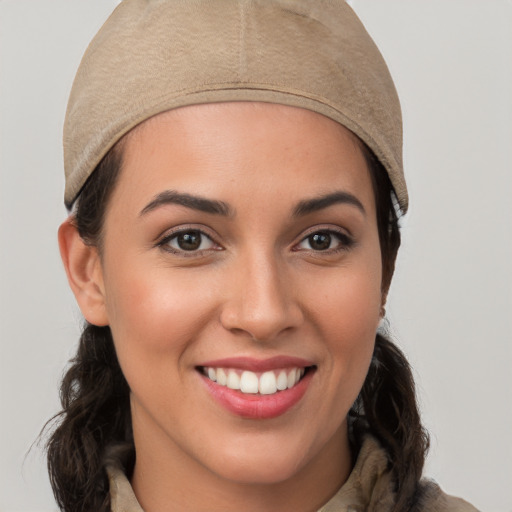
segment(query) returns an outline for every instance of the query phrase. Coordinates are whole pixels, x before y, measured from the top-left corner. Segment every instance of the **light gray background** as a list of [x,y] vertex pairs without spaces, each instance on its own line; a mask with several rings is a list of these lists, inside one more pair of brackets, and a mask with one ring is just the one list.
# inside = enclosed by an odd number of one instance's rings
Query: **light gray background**
[[[512,512],[512,230],[512,2],[508,0],[355,0],[351,2],[387,58],[402,100],[405,125],[405,159],[412,206],[404,226],[404,242],[387,312],[397,339],[410,358],[417,377],[425,423],[432,432],[432,446],[426,472],[437,479],[448,492],[463,496],[486,512]],[[61,132],[67,94],[85,46],[117,2],[110,0],[0,0],[0,512],[55,511],[42,454],[37,445],[25,456],[45,421],[58,410],[57,388],[64,365],[74,351],[80,316],[67,286],[57,250],[56,229],[66,215],[62,205],[63,183]]]

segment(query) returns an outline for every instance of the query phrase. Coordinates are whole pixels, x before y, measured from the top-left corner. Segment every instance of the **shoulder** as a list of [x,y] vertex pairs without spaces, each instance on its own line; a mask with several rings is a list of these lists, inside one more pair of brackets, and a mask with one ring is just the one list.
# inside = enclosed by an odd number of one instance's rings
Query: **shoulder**
[[448,495],[442,491],[440,487],[432,480],[425,479],[422,480],[418,489],[417,499],[411,512],[480,512],[473,505],[460,498]]

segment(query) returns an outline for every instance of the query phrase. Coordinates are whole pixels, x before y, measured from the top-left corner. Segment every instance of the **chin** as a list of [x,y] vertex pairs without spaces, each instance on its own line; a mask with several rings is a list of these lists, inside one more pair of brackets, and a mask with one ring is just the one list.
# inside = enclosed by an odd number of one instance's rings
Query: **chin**
[[[202,462],[207,464],[212,472],[224,479],[238,484],[259,485],[267,485],[276,484],[291,480],[299,474],[310,465],[315,465],[315,459],[323,457],[317,452],[323,452],[318,446],[326,446],[326,439],[307,440],[303,435],[293,439],[293,432],[282,433],[278,436],[273,435],[269,432],[256,435],[252,432],[248,436],[238,435],[235,440],[217,444],[215,453],[211,453],[210,461],[204,458]],[[318,456],[310,457],[312,453]]]
[[234,461],[230,458],[224,458],[223,463],[216,471],[219,476],[236,484],[257,485],[267,485],[278,484],[294,478],[301,470],[305,462],[299,456],[292,459],[285,456],[281,453],[276,456],[272,456],[265,457],[260,455],[243,459],[238,455]]

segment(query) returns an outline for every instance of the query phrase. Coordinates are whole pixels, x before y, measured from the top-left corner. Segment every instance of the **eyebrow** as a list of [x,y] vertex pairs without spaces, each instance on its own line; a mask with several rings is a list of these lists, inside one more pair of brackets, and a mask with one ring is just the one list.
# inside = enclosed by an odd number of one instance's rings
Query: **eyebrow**
[[[143,209],[139,214],[142,216],[162,206],[173,204],[182,206],[207,213],[224,216],[233,216],[233,212],[229,205],[222,201],[213,200],[202,197],[170,190],[166,190],[156,195]],[[347,192],[341,191],[336,191],[331,193],[314,198],[300,201],[295,208],[293,212],[293,217],[300,217],[323,209],[336,204],[346,204],[354,206],[366,216],[366,212],[361,202],[353,195]]]
[[225,203],[221,201],[209,199],[202,197],[170,190],[166,190],[156,195],[143,209],[140,213],[140,217],[162,206],[171,204],[183,206],[192,209],[211,214],[226,216],[232,216],[233,213],[230,207]]
[[323,209],[336,204],[347,204],[355,207],[361,211],[366,217],[366,211],[362,203],[353,194],[342,191],[337,191],[314,198],[300,201],[295,208],[293,214],[296,217],[303,216]]

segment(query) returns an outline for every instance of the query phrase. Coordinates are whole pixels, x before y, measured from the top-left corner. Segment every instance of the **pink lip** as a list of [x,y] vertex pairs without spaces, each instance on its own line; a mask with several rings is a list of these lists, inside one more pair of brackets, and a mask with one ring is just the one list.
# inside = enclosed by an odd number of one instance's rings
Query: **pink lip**
[[315,372],[315,369],[310,369],[298,383],[292,388],[277,392],[271,395],[249,394],[245,394],[238,390],[233,390],[225,386],[220,385],[203,375],[201,375],[203,381],[208,391],[216,402],[232,413],[243,418],[250,419],[270,419],[280,416],[284,414],[300,401],[306,392]]
[[277,356],[263,360],[247,357],[243,357],[227,358],[204,362],[197,366],[205,367],[220,368],[229,368],[252,371],[255,372],[263,372],[278,369],[283,369],[296,367],[301,368],[309,367],[314,365],[313,362],[300,358],[288,356]]

